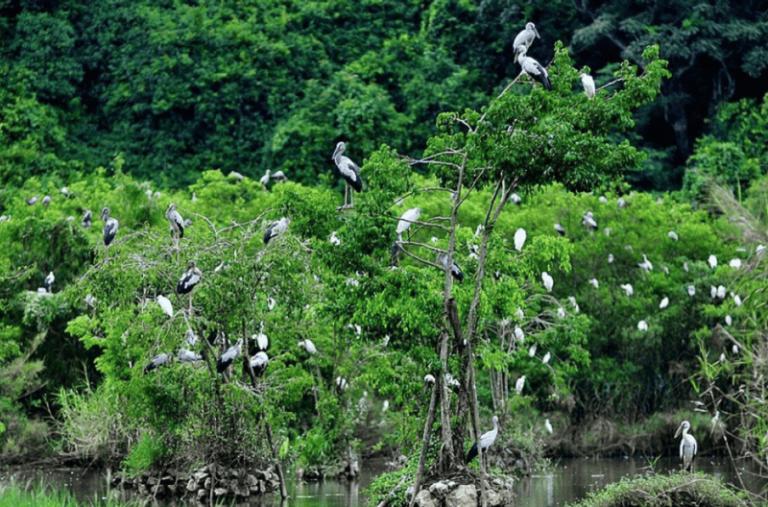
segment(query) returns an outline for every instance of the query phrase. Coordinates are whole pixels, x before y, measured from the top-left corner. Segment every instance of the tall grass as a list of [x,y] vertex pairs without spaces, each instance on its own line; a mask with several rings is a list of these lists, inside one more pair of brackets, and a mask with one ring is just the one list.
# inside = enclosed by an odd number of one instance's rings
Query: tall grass
[[41,485],[31,485],[27,486],[14,482],[6,485],[0,485],[0,507],[83,507],[87,506],[100,507],[135,507],[143,504],[135,502],[127,502],[115,499],[107,499],[103,500],[98,498],[88,501],[78,501],[71,492],[51,489]]

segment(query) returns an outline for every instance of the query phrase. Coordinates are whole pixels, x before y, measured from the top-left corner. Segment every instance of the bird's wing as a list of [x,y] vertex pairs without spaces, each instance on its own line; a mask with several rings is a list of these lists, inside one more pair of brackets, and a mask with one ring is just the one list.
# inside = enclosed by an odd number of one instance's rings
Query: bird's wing
[[692,436],[691,435],[691,439],[693,446],[693,455],[694,457],[697,453],[698,449],[698,445],[696,439]]
[[680,443],[679,452],[680,459],[684,457],[684,449],[685,441],[683,438]]
[[527,30],[523,30],[517,34],[513,42],[513,48],[517,49],[520,46],[527,45]]
[[341,157],[340,163],[338,165],[339,171],[345,176],[353,181],[357,181],[359,173],[359,168],[352,160],[347,157]]
[[537,61],[529,57],[523,58],[522,66],[523,70],[530,75],[539,76],[546,73],[543,68]]

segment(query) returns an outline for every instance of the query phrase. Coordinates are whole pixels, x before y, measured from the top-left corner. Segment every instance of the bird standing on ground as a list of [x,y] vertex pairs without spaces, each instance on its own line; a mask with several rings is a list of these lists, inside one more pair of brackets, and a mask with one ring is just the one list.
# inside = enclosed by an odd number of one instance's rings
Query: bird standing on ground
[[683,463],[683,470],[689,471],[693,471],[693,461],[697,453],[698,447],[696,439],[689,433],[690,427],[690,423],[684,419],[678,428],[675,434],[675,439],[682,434],[682,438],[680,443],[679,452],[680,457]]
[[526,55],[527,50],[522,47],[518,55],[517,61],[520,65],[523,72],[543,85],[546,90],[551,90],[552,86],[549,80],[547,70],[535,59]]
[[[479,440],[479,446],[482,451],[485,458],[487,450],[493,445],[497,437],[499,429],[498,422],[498,417],[494,415],[492,419],[493,425],[493,429],[483,434]],[[468,465],[478,454],[478,442],[475,442],[467,455],[465,461]]]
[[348,157],[343,155],[346,149],[346,144],[340,141],[336,146],[332,158],[340,174],[345,181],[344,208],[352,207],[352,197],[349,188],[351,187],[358,192],[362,192],[363,184],[360,174],[360,167]]
[[119,223],[117,219],[110,217],[110,209],[107,207],[103,207],[101,214],[101,218],[104,222],[103,235],[103,239],[105,246],[109,246],[115,238],[119,227]]

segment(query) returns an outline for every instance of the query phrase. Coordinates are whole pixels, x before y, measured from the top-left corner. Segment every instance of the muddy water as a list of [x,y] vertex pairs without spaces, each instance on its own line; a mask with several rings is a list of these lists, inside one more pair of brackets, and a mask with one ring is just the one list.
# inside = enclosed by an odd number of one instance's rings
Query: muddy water
[[[582,498],[590,492],[621,479],[645,474],[650,471],[650,462],[638,459],[570,459],[557,462],[546,471],[518,481],[516,488],[517,499],[515,507],[549,507],[562,506]],[[383,463],[375,460],[364,467],[359,481],[352,483],[329,481],[321,483],[304,483],[292,480],[288,483],[290,499],[287,505],[303,507],[363,507],[367,505],[364,490],[378,473],[383,472]],[[42,483],[48,486],[71,491],[81,500],[101,499],[118,493],[107,488],[107,477],[103,471],[75,469],[17,469],[13,471],[0,471],[0,484],[14,480],[20,482]],[[704,458],[697,461],[697,470],[713,474],[727,482],[738,483],[737,473],[726,463]],[[740,470],[741,477],[749,489],[757,491],[766,484],[756,479],[745,470]],[[675,459],[663,459],[653,463],[653,470],[664,472],[674,469],[678,464]],[[257,506],[280,505],[277,499],[268,497],[242,505]],[[180,505],[172,503],[157,503],[165,506]]]

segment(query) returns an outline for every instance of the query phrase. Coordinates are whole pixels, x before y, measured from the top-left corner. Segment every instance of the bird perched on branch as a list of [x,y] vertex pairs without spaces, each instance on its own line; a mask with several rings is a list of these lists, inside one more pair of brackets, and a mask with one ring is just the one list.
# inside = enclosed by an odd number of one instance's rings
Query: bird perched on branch
[[547,70],[535,59],[526,55],[527,49],[522,47],[517,57],[517,62],[520,64],[522,71],[536,81],[542,84],[546,90],[551,90],[552,86],[549,80]]
[[101,213],[101,217],[104,222],[103,235],[103,239],[105,246],[109,246],[115,238],[119,227],[119,223],[117,219],[110,217],[110,210],[108,207],[104,207]]
[[265,245],[269,243],[273,239],[278,236],[286,232],[286,231],[291,220],[286,217],[284,217],[270,224],[265,231],[263,239]]
[[167,364],[170,360],[170,356],[166,353],[161,353],[152,358],[150,362],[144,369],[145,374],[162,366]]
[[[462,282],[464,278],[464,274],[458,264],[454,260],[450,267],[450,271],[453,278],[459,282]],[[448,269],[448,256],[445,252],[438,255],[438,261],[444,268]]]
[[240,355],[241,351],[243,342],[242,338],[236,342],[236,344],[230,347],[218,358],[217,363],[217,373],[223,373]]
[[591,75],[585,73],[581,73],[580,76],[581,82],[586,96],[590,99],[594,98],[596,93],[595,82]]
[[177,285],[176,290],[177,294],[186,294],[191,292],[194,288],[202,279],[202,272],[196,265],[194,261],[190,261],[188,264],[188,269],[184,272]]
[[516,36],[513,42],[513,47],[516,55],[528,50],[536,38],[541,38],[534,23],[528,22],[525,27],[525,29],[519,32]]
[[174,244],[178,247],[179,240],[184,237],[184,228],[185,224],[183,219],[179,212],[178,212],[174,203],[170,203],[166,211],[165,215],[170,225],[174,240]]
[[360,174],[360,167],[348,157],[343,155],[346,149],[346,142],[339,142],[336,146],[332,158],[340,174],[345,181],[345,188],[344,203],[343,207],[347,208],[352,206],[352,197],[349,188],[352,187],[356,192],[361,192],[363,188],[363,183]]
[[[483,434],[480,438],[479,443],[480,449],[482,449],[484,457],[487,451],[493,444],[497,438],[499,429],[497,416],[493,416],[492,420],[493,424],[493,429]],[[478,442],[475,442],[469,451],[464,462],[469,463],[478,455]]]
[[250,366],[253,371],[255,376],[260,377],[265,371],[267,367],[269,362],[269,358],[265,351],[258,351],[250,360]]

